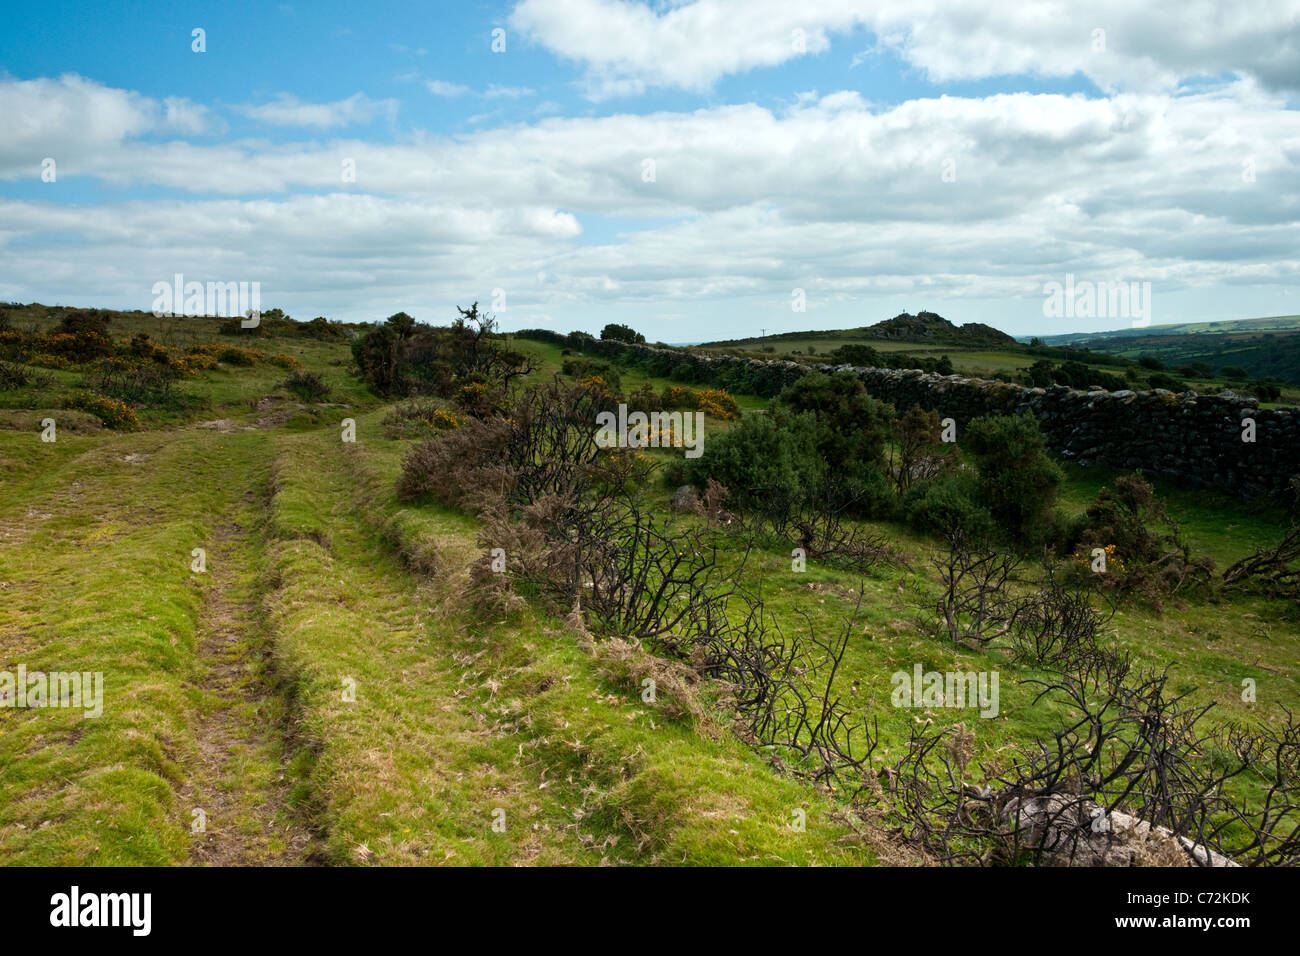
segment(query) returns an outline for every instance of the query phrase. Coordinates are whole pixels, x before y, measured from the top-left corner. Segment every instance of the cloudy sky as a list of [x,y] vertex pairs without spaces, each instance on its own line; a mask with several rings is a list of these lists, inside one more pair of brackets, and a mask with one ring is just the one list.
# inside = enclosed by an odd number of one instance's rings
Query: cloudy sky
[[297,318],[380,319],[400,309],[440,324],[473,299],[496,307],[504,328],[599,329],[607,320],[632,324],[654,340],[684,342],[776,331],[857,326],[920,308],[1026,335],[1128,327],[1128,318],[1045,318],[1045,282],[1151,282],[1152,323],[1300,313],[1300,0],[1107,0],[1005,3],[865,0],[523,0],[515,3],[226,3],[4,4],[0,18],[0,300],[151,309],[154,284],[181,272],[187,280],[261,282],[263,308],[279,306]]

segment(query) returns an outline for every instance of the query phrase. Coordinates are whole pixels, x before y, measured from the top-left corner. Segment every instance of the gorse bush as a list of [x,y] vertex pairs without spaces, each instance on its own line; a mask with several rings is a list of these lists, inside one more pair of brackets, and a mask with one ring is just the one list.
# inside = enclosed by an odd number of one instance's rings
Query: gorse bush
[[815,417],[811,413],[795,414],[783,405],[773,403],[765,413],[745,415],[727,432],[709,437],[701,457],[686,460],[685,475],[689,482],[702,488],[710,477],[729,490],[731,505],[742,511],[758,510],[774,501],[793,502],[813,495],[824,479],[825,468],[817,449],[818,430]]
[[579,380],[597,376],[604,380],[610,390],[616,392],[621,389],[621,377],[617,368],[609,362],[597,361],[586,358],[574,358],[563,361],[561,373]]
[[848,372],[833,374],[811,373],[801,378],[782,393],[781,400],[798,413],[811,413],[817,422],[818,452],[832,472],[859,472],[865,469],[881,470],[884,462],[884,450],[892,429],[893,408],[869,396],[860,379]]
[[224,347],[215,355],[218,361],[225,364],[246,367],[255,366],[262,357],[261,353],[255,350],[236,347]]
[[416,399],[408,402],[398,403],[382,422],[387,437],[394,438],[426,437],[440,431],[454,430],[463,427],[466,423],[465,417],[442,407],[433,399]]
[[701,411],[711,418],[727,421],[732,420],[739,416],[740,410],[733,397],[724,390],[718,389],[706,388],[699,391],[697,410]]
[[1064,475],[1048,454],[1045,439],[1033,417],[1017,416],[986,416],[974,419],[966,426],[964,447],[972,459],[978,474],[978,503],[985,507],[1011,540],[1022,545],[1039,545],[1051,541],[1060,534],[1059,521],[1054,510],[1055,497]]
[[665,409],[697,409],[699,402],[699,394],[693,389],[678,385],[667,385],[663,390],[660,396],[661,406]]
[[131,430],[139,426],[138,418],[134,410],[122,401],[101,395],[93,394],[81,394],[66,397],[63,401],[63,407],[85,411],[97,416],[106,427],[117,430]]
[[985,541],[996,536],[997,525],[988,509],[979,503],[979,479],[974,471],[968,468],[950,472],[932,479],[912,484],[902,497],[901,509],[906,522],[917,531],[943,537],[960,534],[972,542]]
[[[1175,523],[1149,483],[1139,474],[1117,477],[1113,488],[1103,486],[1074,528],[1069,545],[1073,552],[1070,567],[1077,578],[1092,577],[1099,586],[1138,595],[1159,609],[1165,596],[1193,587],[1204,587],[1210,583],[1213,561],[1208,558],[1194,558]],[[1105,559],[1105,571],[1099,573],[1094,570],[1097,548]]]

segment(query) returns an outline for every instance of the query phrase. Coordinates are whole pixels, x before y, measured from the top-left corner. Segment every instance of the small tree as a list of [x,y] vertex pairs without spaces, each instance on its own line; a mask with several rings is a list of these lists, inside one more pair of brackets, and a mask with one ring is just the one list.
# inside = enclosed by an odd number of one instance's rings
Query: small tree
[[635,344],[645,344],[645,335],[637,332],[628,326],[616,323],[609,323],[602,330],[600,336],[601,340],[612,340]]

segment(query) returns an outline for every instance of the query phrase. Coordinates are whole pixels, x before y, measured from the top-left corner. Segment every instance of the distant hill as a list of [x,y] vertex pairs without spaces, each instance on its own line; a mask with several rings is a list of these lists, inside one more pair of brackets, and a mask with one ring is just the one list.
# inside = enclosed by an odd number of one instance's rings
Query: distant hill
[[1300,316],[1273,317],[1206,323],[1190,323],[1097,333],[1079,333],[1039,338],[1043,343],[1052,346],[1067,346],[1129,358],[1156,359],[1169,369],[1204,366],[1217,374],[1226,369],[1242,369],[1255,379],[1275,379],[1292,384],[1300,384]]
[[1300,315],[1279,316],[1195,323],[1178,323],[1100,332],[1078,332],[1047,336],[1020,336],[1017,341],[1026,342],[1035,337],[1045,344],[1057,346],[1110,340],[1170,335],[1231,334],[1273,331],[1300,332]]
[[807,331],[780,333],[768,336],[704,343],[699,347],[710,348],[755,348],[787,341],[816,341],[820,340],[902,342],[930,346],[947,345],[970,348],[1021,348],[1020,344],[1014,337],[982,323],[969,323],[958,326],[936,313],[922,311],[915,315],[904,313],[870,326],[844,330]]

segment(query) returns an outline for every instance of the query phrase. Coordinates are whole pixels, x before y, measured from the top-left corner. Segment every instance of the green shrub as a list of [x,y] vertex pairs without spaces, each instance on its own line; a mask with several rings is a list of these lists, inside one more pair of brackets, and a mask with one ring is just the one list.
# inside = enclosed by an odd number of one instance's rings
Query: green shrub
[[743,511],[765,503],[765,499],[780,498],[797,501],[819,487],[824,475],[824,468],[817,451],[817,425],[813,414],[795,414],[780,405],[773,405],[765,414],[749,413],[727,432],[707,438],[701,457],[686,460],[686,480],[702,489],[710,478],[727,487],[731,494],[730,504]]
[[1046,443],[1036,421],[1029,416],[1014,415],[1010,416],[985,416],[973,420],[966,426],[964,446],[971,456],[979,477],[978,503],[987,509],[1002,530],[1016,543],[1028,545],[1046,544],[1059,529],[1053,506],[1063,474],[1047,452]]
[[601,340],[612,340],[642,345],[645,341],[645,337],[628,326],[616,323],[609,323],[602,330],[600,336]]
[[979,503],[979,476],[970,469],[957,469],[930,480],[916,482],[910,486],[903,496],[901,506],[904,517],[909,526],[920,532],[945,536],[961,531],[971,541],[982,541],[994,537],[996,524],[990,511]]
[[803,376],[782,392],[780,399],[798,413],[807,412],[814,414],[818,427],[818,450],[832,472],[856,473],[865,468],[882,468],[884,459],[884,449],[892,431],[893,409],[868,395],[860,379],[850,372],[832,374],[812,373]]

